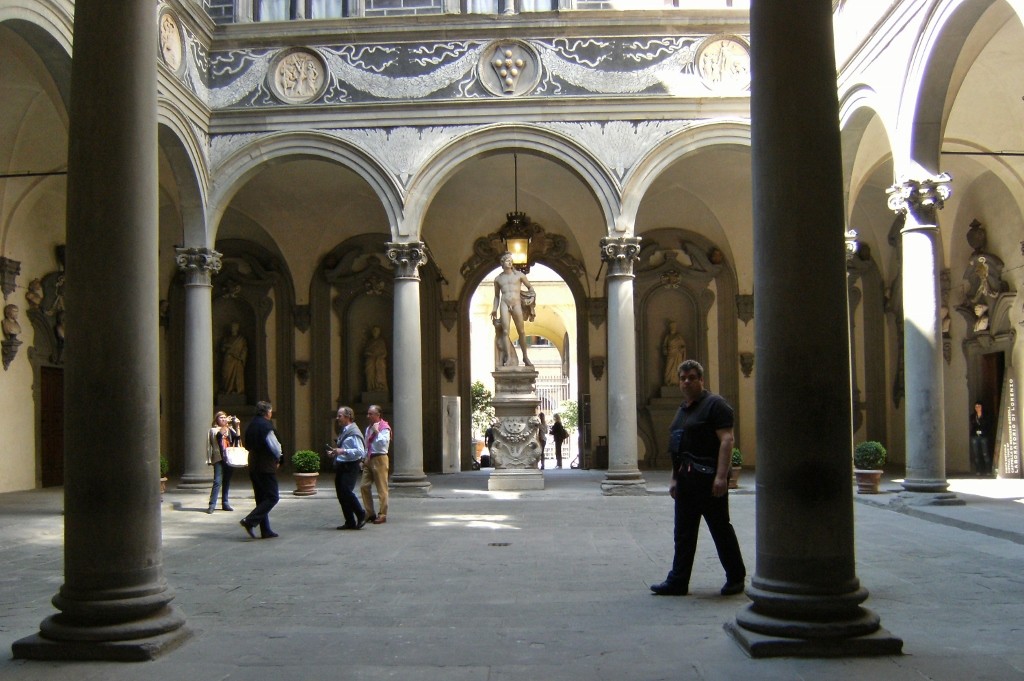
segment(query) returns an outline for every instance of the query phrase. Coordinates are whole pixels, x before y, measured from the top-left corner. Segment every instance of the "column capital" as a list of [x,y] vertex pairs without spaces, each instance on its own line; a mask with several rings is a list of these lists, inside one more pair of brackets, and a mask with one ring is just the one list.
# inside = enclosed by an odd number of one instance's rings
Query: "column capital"
[[633,277],[633,265],[639,256],[641,237],[605,237],[600,240],[601,258],[608,266],[608,277]]
[[212,274],[219,272],[222,266],[222,254],[214,250],[205,248],[186,248],[180,247],[175,249],[176,253],[176,264],[185,276],[185,286],[210,286]]
[[918,225],[937,225],[936,212],[944,206],[944,201],[951,196],[952,190],[949,184],[953,179],[947,172],[918,179],[904,177],[885,191],[888,195],[887,206],[896,213],[910,214]]
[[395,265],[395,279],[406,279],[419,280],[419,268],[427,262],[427,256],[423,242],[388,242],[387,247],[387,257]]

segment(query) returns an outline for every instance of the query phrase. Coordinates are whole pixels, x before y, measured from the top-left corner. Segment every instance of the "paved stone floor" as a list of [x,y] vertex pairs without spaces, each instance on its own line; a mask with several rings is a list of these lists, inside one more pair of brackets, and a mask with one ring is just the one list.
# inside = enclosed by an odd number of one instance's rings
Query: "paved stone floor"
[[[194,635],[186,644],[152,663],[53,663],[10,659],[11,643],[38,630],[39,622],[54,611],[49,601],[62,583],[61,490],[0,494],[0,679],[28,679],[193,681],[322,679],[428,681],[738,679],[874,679],[954,681],[1024,679],[1024,486],[1006,481],[953,481],[967,506],[895,510],[887,505],[893,494],[855,498],[857,572],[870,595],[866,605],[880,615],[883,626],[904,640],[903,656],[822,660],[748,658],[722,629],[748,599],[717,595],[724,577],[706,531],[700,542],[690,597],[653,597],[647,585],[664,578],[671,555],[671,506],[665,473],[648,474],[648,496],[611,498],[600,495],[601,471],[548,470],[543,492],[488,493],[487,470],[431,478],[434,488],[428,498],[394,497],[388,523],[355,532],[336,532],[340,516],[330,477],[321,478],[319,495],[302,499],[286,494],[272,516],[279,539],[250,541],[236,522],[252,507],[251,491],[239,485],[233,513],[206,514],[203,495],[168,492],[163,503],[165,574]],[[751,574],[754,568],[754,477],[749,473],[731,500],[732,514]]]

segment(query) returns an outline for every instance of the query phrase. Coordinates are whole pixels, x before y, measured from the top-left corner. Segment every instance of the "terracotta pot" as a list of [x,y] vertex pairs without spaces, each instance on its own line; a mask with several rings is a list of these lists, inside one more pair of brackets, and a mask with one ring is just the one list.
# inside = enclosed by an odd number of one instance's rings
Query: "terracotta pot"
[[160,477],[160,490],[161,498],[166,491],[166,487],[168,478],[166,477]]
[[311,496],[317,494],[317,480],[319,473],[297,473],[293,473],[296,489],[292,492],[296,496]]
[[739,480],[742,470],[743,470],[741,466],[732,466],[728,486],[729,489],[737,489]]
[[880,482],[883,470],[866,470],[854,469],[855,476],[858,488],[858,494],[878,494]]

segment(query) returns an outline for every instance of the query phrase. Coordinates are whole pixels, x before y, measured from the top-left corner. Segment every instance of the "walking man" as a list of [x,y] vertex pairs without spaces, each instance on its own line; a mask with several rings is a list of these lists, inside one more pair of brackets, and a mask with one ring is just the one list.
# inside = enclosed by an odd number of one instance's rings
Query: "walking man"
[[344,517],[344,524],[336,528],[339,530],[360,530],[365,524],[368,517],[353,490],[360,475],[360,468],[365,456],[365,448],[362,434],[354,422],[354,412],[349,406],[343,406],[338,409],[337,419],[341,428],[335,447],[329,448],[328,453],[334,461],[336,494]]
[[[388,454],[391,438],[391,430],[389,425],[382,417],[381,406],[371,405],[368,409],[369,424],[365,432],[366,459],[363,468],[360,490],[368,521],[374,524],[382,524],[387,521],[388,505],[388,482],[389,460]],[[371,485],[376,487],[380,506],[379,513],[375,513]]]
[[279,489],[276,473],[282,460],[282,447],[271,419],[272,413],[271,402],[261,401],[256,404],[257,415],[249,424],[245,431],[244,442],[249,451],[248,466],[257,507],[239,522],[251,538],[255,538],[253,528],[259,525],[262,539],[274,538],[280,536],[271,529],[269,518],[270,511],[279,502]]
[[733,595],[743,592],[746,572],[737,538],[729,517],[727,489],[734,441],[733,426],[733,409],[722,397],[705,389],[703,381],[703,367],[695,360],[685,360],[678,368],[679,385],[683,394],[683,401],[670,427],[670,451],[673,462],[673,473],[669,491],[675,501],[674,556],[672,567],[665,581],[649,587],[655,595],[687,596],[701,517],[706,522],[726,574],[726,582],[719,592],[723,595]]

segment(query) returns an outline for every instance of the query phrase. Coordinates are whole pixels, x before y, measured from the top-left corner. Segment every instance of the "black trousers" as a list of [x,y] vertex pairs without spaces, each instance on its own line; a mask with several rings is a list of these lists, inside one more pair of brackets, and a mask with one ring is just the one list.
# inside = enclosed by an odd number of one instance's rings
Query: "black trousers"
[[745,579],[746,572],[737,538],[729,517],[728,494],[716,498],[711,493],[714,475],[684,472],[678,475],[675,503],[675,521],[674,536],[675,550],[672,568],[667,579],[671,583],[688,587],[695,555],[701,517],[705,520],[715,545],[721,564],[725,570],[727,583]]
[[346,525],[353,527],[358,525],[359,521],[365,516],[365,512],[357,496],[354,492],[354,488],[361,475],[360,462],[335,462],[334,466],[335,476],[335,487],[337,496]]
[[279,501],[279,488],[276,473],[266,473],[253,471],[250,467],[250,479],[252,483],[256,504],[256,508],[246,516],[245,522],[251,526],[260,525],[261,536],[265,537],[272,533],[268,514]]

